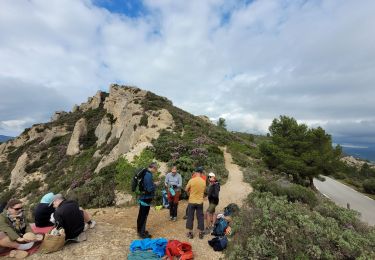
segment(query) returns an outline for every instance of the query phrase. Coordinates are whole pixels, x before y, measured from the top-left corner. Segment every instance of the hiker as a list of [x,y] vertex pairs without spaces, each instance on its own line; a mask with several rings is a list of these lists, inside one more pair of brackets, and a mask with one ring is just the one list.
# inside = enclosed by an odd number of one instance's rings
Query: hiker
[[[200,177],[206,182],[207,177],[204,173],[204,168],[202,166],[198,166],[200,167],[197,167],[193,173],[191,178],[193,178],[197,177],[197,172],[201,173],[200,174]],[[188,211],[188,207],[186,207],[185,214],[186,215],[182,218],[186,220],[187,219]]]
[[166,175],[165,180],[165,185],[167,192],[170,214],[170,220],[175,221],[177,220],[177,214],[179,199],[181,193],[182,181],[181,175],[177,172],[177,168],[176,166],[172,166],[171,171]]
[[192,239],[194,236],[193,232],[194,216],[196,210],[197,223],[198,221],[199,238],[203,240],[204,234],[204,223],[203,204],[204,194],[206,186],[206,183],[201,177],[203,171],[203,167],[198,167],[195,173],[197,177],[190,179],[187,185],[185,190],[189,193],[188,208],[186,227],[188,231],[187,236],[188,238]]
[[51,204],[55,209],[53,216],[55,223],[56,229],[63,228],[65,231],[66,236],[65,239],[68,240],[73,240],[77,242],[81,242],[84,235],[80,236],[87,228],[95,228],[96,223],[91,217],[88,212],[79,207],[78,203],[73,200],[66,200],[62,194],[57,194],[53,196]]
[[[38,241],[36,239],[33,241],[23,238],[25,234],[32,231],[28,223],[27,222],[23,212],[23,204],[20,200],[16,199],[10,199],[6,205],[4,211],[0,215],[0,253],[4,253],[12,249],[16,249],[24,251],[30,249],[34,245],[34,241]],[[26,253],[26,257],[28,252],[23,252]]]
[[208,196],[209,206],[206,212],[206,233],[210,233],[211,229],[213,229],[214,221],[215,219],[216,221],[215,209],[219,202],[219,199],[220,185],[216,178],[215,174],[211,171],[208,175],[209,179],[209,183],[207,195]]
[[44,227],[55,226],[53,225],[55,224],[50,221],[51,213],[52,215],[55,211],[56,210],[52,207],[51,202],[52,202],[54,197],[54,193],[50,192],[50,193],[45,194],[42,198],[40,202],[35,208],[34,210],[35,224],[36,227]]
[[155,195],[155,185],[158,184],[153,182],[153,174],[156,174],[158,168],[156,163],[152,162],[148,167],[143,177],[143,191],[139,199],[139,211],[137,219],[137,231],[140,238],[150,238],[152,237],[146,229],[146,223],[150,208],[150,204],[152,200]]

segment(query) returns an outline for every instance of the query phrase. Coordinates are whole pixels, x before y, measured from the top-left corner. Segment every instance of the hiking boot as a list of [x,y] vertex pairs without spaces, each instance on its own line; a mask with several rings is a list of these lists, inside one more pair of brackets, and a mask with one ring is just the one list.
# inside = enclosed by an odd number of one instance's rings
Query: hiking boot
[[193,239],[194,237],[193,233],[192,232],[188,232],[187,235],[187,236],[189,239]]
[[173,217],[171,215],[169,219],[172,221],[173,219]]
[[199,232],[199,239],[203,239],[205,234],[204,231],[200,231],[202,232]]
[[183,218],[185,221],[187,218],[186,214]]
[[153,236],[147,232],[148,233],[144,232],[146,233],[138,234],[141,239],[151,238]]
[[176,222],[177,221],[177,217],[173,217],[172,220],[172,221]]

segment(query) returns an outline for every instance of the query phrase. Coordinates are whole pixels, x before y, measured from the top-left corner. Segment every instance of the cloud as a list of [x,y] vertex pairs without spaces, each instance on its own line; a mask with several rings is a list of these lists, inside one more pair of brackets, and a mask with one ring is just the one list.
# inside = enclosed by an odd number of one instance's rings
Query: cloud
[[[312,125],[320,124],[335,136],[349,139],[375,142],[375,134],[363,132],[367,125],[362,122],[375,122],[375,103],[372,99],[375,95],[375,35],[371,32],[375,25],[375,2],[370,0],[358,2],[350,1],[223,1],[174,1],[144,0],[140,6],[131,2],[125,7],[123,1],[111,2],[103,0],[29,1],[16,1],[6,0],[0,2],[0,60],[7,61],[0,64],[0,94],[8,92],[3,81],[11,78],[38,92],[42,87],[54,102],[39,98],[36,106],[24,95],[18,93],[27,87],[16,88],[8,94],[14,105],[14,113],[7,108],[0,110],[0,121],[19,120],[28,117],[33,121],[47,120],[51,113],[59,108],[69,108],[91,96],[99,89],[107,90],[107,86],[113,82],[135,85],[171,99],[175,105],[195,114],[205,114],[212,118],[226,117],[229,129],[265,133],[273,118],[285,114]],[[342,132],[343,123],[349,131]]]

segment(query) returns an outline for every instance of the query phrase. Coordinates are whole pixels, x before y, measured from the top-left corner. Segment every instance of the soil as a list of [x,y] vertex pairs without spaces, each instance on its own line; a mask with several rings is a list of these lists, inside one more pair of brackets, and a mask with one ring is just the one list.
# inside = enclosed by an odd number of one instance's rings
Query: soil
[[[136,231],[136,222],[138,211],[138,206],[124,208],[112,208],[90,209],[89,211],[97,222],[96,228],[87,230],[88,241],[66,245],[62,250],[54,253],[44,255],[36,253],[27,259],[43,259],[64,260],[81,259],[94,260],[125,259],[129,251],[129,245],[133,240],[138,239]],[[192,244],[195,260],[224,259],[224,254],[215,251],[208,245],[207,241],[213,238],[211,235],[206,235],[203,240],[198,238],[198,231],[195,229],[195,237],[191,239],[186,238],[185,220],[181,219],[183,218],[187,204],[186,200],[179,203],[178,216],[178,220],[174,222],[169,221],[169,213],[167,209],[157,210],[153,207],[151,208],[147,224],[147,228],[154,238],[163,237],[167,239],[176,239],[182,241],[186,241]],[[242,205],[242,201],[252,190],[249,184],[243,182],[243,177],[242,173],[237,165],[233,164],[231,154],[227,153],[224,147],[225,165],[229,172],[228,182],[221,186],[220,198],[220,202],[217,208],[217,212],[221,212],[226,205],[233,202]],[[205,209],[208,205],[207,199],[205,202]]]

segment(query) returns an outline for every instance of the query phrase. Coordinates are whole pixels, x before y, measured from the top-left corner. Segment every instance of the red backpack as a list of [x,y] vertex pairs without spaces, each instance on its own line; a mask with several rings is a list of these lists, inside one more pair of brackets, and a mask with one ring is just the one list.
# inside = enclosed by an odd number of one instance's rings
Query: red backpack
[[192,247],[190,243],[185,242],[181,242],[177,240],[169,240],[166,247],[166,254],[169,258],[169,260],[173,260],[174,258],[172,257],[176,256],[181,257],[178,259],[183,260],[190,260],[194,258],[193,256]]

